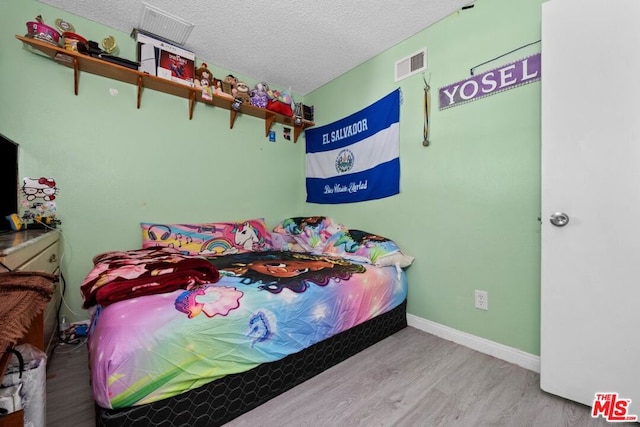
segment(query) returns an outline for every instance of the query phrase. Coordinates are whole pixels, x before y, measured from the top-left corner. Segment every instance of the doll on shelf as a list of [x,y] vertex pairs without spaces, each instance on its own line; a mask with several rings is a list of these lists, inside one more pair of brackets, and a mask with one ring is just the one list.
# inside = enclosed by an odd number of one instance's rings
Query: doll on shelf
[[202,63],[200,67],[196,71],[195,87],[202,90],[202,98],[206,100],[212,100],[213,90],[213,84],[214,80],[213,75],[208,68],[206,63]]

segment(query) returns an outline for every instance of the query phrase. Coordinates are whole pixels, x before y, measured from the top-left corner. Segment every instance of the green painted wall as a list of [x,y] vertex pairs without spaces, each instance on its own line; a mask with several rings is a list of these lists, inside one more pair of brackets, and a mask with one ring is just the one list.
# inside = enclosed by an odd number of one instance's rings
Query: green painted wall
[[[73,70],[24,49],[14,35],[25,35],[25,23],[39,14],[52,26],[58,17],[67,20],[86,38],[99,41],[113,33],[121,47],[120,56],[135,59],[134,42],[128,35],[65,13],[33,0],[5,0],[0,3],[0,133],[20,144],[20,173],[22,177],[54,177],[60,189],[57,201],[58,217],[63,221],[64,245],[63,271],[68,283],[68,304],[75,313],[71,318],[88,318],[80,309],[79,285],[90,268],[92,256],[107,250],[138,248],[141,243],[139,221],[178,222],[202,222],[264,217],[270,225],[287,216],[299,214],[304,196],[304,144],[301,139],[297,144],[282,139],[282,126],[274,125],[279,140],[271,144],[264,136],[264,121],[251,117],[238,116],[233,130],[229,130],[229,112],[200,104],[196,105],[193,120],[188,119],[188,100],[149,90],[143,92],[141,109],[136,108],[136,87],[86,73],[81,73],[79,95],[73,95]],[[110,96],[110,89],[117,89],[118,96]]]
[[[250,117],[241,117],[230,131],[228,113],[197,104],[193,120],[188,121],[186,100],[145,90],[140,111],[135,106],[136,90],[132,86],[86,74],[81,75],[79,96],[73,96],[71,70],[24,50],[13,35],[25,33],[25,22],[40,14],[51,24],[58,16],[73,23],[79,33],[97,41],[112,33],[121,44],[121,56],[134,58],[133,41],[126,35],[31,0],[8,0],[0,3],[0,100],[0,132],[21,144],[21,176],[54,176],[60,187],[58,207],[65,237],[64,272],[70,287],[68,298],[71,308],[81,316],[78,287],[97,253],[108,250],[140,247],[139,221],[193,222],[265,217],[270,225],[290,214],[326,214],[351,227],[373,231],[391,237],[416,260],[408,270],[410,284],[409,313],[534,354],[539,354],[539,315],[540,83],[534,83],[444,111],[438,111],[437,88],[468,78],[470,68],[540,38],[540,0],[477,0],[473,9],[454,14],[306,96],[305,103],[316,107],[316,123],[323,125],[362,109],[399,86],[402,90],[401,125],[401,195],[370,202],[335,206],[304,203],[304,137],[296,145],[282,140],[282,126],[276,126],[279,142],[270,145],[264,137],[264,122]],[[418,75],[393,83],[393,62],[426,46],[433,101],[431,147],[422,147],[422,75]],[[480,73],[540,51],[539,43],[476,69]],[[473,309],[473,289],[489,291],[489,312]],[[116,97],[108,93],[113,87],[119,91]],[[214,68],[216,75],[227,71]]]
[[[474,8],[452,15],[306,96],[305,103],[315,105],[317,125],[329,123],[359,110],[400,86],[403,96],[400,126],[401,148],[401,192],[398,196],[371,202],[335,206],[306,204],[304,214],[325,213],[352,227],[373,231],[393,238],[407,253],[417,258],[408,271],[410,287],[408,309],[411,314],[534,354],[539,354],[540,306],[539,251],[540,173],[540,82],[533,83],[444,111],[438,111],[438,89],[469,77],[471,68],[519,47],[540,40],[540,0],[477,0]],[[423,77],[419,74],[394,84],[394,62],[427,46],[427,77],[432,88],[431,147],[423,148]],[[478,68],[477,74],[541,51],[538,43]],[[474,289],[488,290],[489,312],[474,309]]]

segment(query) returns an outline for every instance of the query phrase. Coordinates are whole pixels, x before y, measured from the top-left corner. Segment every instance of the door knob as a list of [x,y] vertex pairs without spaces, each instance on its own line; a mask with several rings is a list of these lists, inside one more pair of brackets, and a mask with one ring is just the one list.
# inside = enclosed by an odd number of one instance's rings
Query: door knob
[[555,226],[560,227],[562,227],[568,224],[569,220],[569,216],[565,213],[561,212],[557,212],[553,214],[552,214],[550,218],[550,222]]

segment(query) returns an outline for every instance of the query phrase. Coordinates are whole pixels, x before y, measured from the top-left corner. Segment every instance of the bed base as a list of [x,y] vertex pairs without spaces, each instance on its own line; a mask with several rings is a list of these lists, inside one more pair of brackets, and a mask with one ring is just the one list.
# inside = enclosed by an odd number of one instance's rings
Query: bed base
[[96,406],[96,425],[105,427],[142,426],[219,426],[254,408],[395,333],[407,326],[405,300],[402,304],[390,311],[310,347],[298,353],[288,356],[281,360],[260,365],[249,371],[224,377],[174,397],[143,405],[119,409],[107,409]]

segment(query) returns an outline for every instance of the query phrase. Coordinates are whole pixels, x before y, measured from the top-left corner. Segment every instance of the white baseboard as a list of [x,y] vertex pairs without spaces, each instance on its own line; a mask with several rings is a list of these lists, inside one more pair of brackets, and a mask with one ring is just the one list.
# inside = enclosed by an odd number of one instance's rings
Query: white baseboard
[[452,328],[411,314],[407,314],[407,319],[408,325],[428,333],[470,348],[474,350],[478,351],[538,373],[540,372],[540,357],[496,342],[457,330]]

